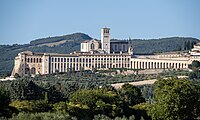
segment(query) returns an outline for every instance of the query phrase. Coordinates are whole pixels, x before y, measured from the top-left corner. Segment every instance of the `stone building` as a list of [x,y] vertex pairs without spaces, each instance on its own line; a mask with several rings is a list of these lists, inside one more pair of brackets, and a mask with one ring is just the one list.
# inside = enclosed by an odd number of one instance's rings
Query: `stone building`
[[95,39],[83,41],[81,44],[81,52],[88,52],[92,50],[98,50],[102,51],[101,50],[108,54],[113,53],[118,53],[122,52],[123,53],[127,53],[130,48],[132,48],[132,44],[129,39],[129,41],[123,41],[115,40],[111,41],[110,38],[110,28],[102,28],[101,31],[101,40],[97,40]]
[[82,70],[103,69],[116,68],[139,69],[187,69],[189,64],[191,64],[194,59],[200,61],[200,56],[198,52],[200,51],[200,44],[198,44],[192,49],[190,53],[174,53],[176,52],[158,54],[154,55],[132,55],[132,45],[131,41],[117,42],[110,42],[110,32],[108,28],[104,28],[100,31],[103,32],[101,38],[101,42],[95,39],[82,42],[81,45],[81,51],[68,54],[43,53],[35,53],[30,51],[26,51],[19,53],[15,60],[14,67],[12,73],[13,77],[16,73],[22,76],[33,76],[37,74],[49,74],[57,72],[66,72],[70,70],[78,71]]
[[100,48],[100,44],[101,44],[98,40],[92,39],[94,40],[85,40],[85,41],[81,43],[81,52],[88,52],[94,50],[99,50]]

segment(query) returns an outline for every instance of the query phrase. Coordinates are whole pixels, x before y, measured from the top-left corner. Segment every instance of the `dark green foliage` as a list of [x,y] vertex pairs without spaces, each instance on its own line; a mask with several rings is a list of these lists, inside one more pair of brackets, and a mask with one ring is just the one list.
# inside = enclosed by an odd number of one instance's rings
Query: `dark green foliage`
[[3,87],[0,87],[0,117],[5,116],[7,116],[7,113],[6,113],[8,110],[7,111],[8,107],[8,106],[10,102],[10,100],[8,92],[6,91],[5,90]]
[[3,108],[9,105],[10,102],[9,93],[6,91],[5,90],[3,87],[0,87],[0,108]]
[[[77,116],[79,118],[91,118],[95,115],[99,114],[103,114],[109,117],[114,118],[118,116],[129,116],[137,113],[133,108],[132,110],[129,106],[144,102],[145,102],[144,98],[142,97],[140,89],[139,89],[132,85],[127,84],[118,91],[110,89],[97,89],[91,90],[85,89],[77,91],[71,95],[70,96],[69,100],[68,109],[70,108],[70,114]],[[140,114],[136,114],[136,118],[140,118],[141,116]],[[84,114],[79,114],[80,112]]]
[[120,90],[119,90],[121,98],[130,106],[132,106],[140,103],[145,102],[145,100],[142,96],[141,90],[137,87],[129,84],[124,84]]
[[191,62],[193,63],[189,66],[193,71],[189,73],[189,78],[192,79],[199,79],[200,77],[200,69],[199,71],[200,66],[200,62],[195,60]]
[[188,41],[190,40],[184,42],[184,50],[191,50],[196,43],[196,41]]
[[[6,117],[11,117],[14,112],[15,116],[11,119],[51,119],[50,117],[57,119],[70,119],[74,116],[79,119],[84,119],[88,120],[93,119],[107,119],[124,120],[128,119],[132,120],[149,119],[151,118],[147,115],[151,115],[153,119],[192,119],[199,115],[200,97],[199,99],[200,90],[199,86],[195,85],[191,82],[187,80],[178,80],[171,77],[181,75],[188,75],[188,71],[167,71],[158,75],[165,77],[170,77],[173,79],[163,80],[161,76],[160,79],[155,85],[155,95],[154,102],[152,98],[153,96],[154,85],[145,85],[136,87],[126,83],[121,89],[116,90],[108,84],[115,82],[140,80],[155,77],[154,75],[114,75],[116,76],[98,74],[91,71],[72,72],[64,73],[58,73],[50,75],[39,75],[33,78],[18,78],[17,80],[0,82],[0,87],[5,88],[6,93],[11,97],[9,99],[13,102],[7,102],[4,112]],[[145,104],[144,98],[142,96],[147,100],[151,102]],[[21,114],[17,115],[18,111]],[[28,113],[22,113],[24,112],[30,112]],[[50,112],[52,113],[45,113]]]
[[193,71],[189,73],[189,78],[192,79],[199,79],[200,77],[200,71],[198,70],[193,70]]
[[137,111],[137,114],[139,114],[146,120],[151,120],[151,116],[149,116],[149,111],[152,109],[153,105],[147,102],[142,102],[144,103],[136,104],[135,106],[131,107]]
[[67,106],[66,102],[60,102],[53,104],[53,110],[59,112],[66,112],[67,110]]
[[8,117],[6,118],[12,117],[13,112],[14,113],[17,113],[18,112],[16,108],[9,106],[10,101],[9,92],[4,89],[4,87],[0,87],[0,120],[2,116],[3,117]]
[[[93,120],[136,120],[135,116],[134,115],[127,117],[125,116],[121,117],[117,117],[114,119],[112,119],[105,115],[99,114],[97,115],[95,115]],[[139,120],[141,120],[140,118]]]
[[8,92],[9,90],[11,100],[35,100],[42,99],[44,95],[43,96],[44,92],[44,89],[35,84],[33,81],[26,79],[22,79],[20,80],[12,81],[8,81],[4,84],[7,86]]
[[196,60],[192,61],[192,62],[191,66],[193,70],[198,69],[200,68],[200,62]]
[[199,116],[200,111],[199,110],[200,104],[199,87],[187,80],[183,79],[177,79],[173,78],[171,79],[166,79],[160,80],[155,83],[155,103],[151,110],[150,109],[151,113],[152,119],[159,120],[185,120],[194,119],[198,116]]
[[[175,37],[171,37],[169,38],[153,39],[144,40],[138,39],[132,39],[134,51],[133,50],[134,54],[150,54],[154,53],[167,52],[183,50],[190,50],[194,44],[195,44],[200,41],[199,40],[194,38]],[[185,49],[185,41],[187,44],[189,40],[190,41],[189,45],[190,46]]]
[[11,106],[15,108],[20,112],[30,112],[34,113],[39,112],[47,112],[51,110],[52,108],[51,104],[47,104],[49,103],[43,100],[28,100],[30,101],[26,100],[17,101],[19,100],[11,102],[10,106]]
[[145,99],[147,101],[151,103],[153,102],[153,94],[154,88],[154,84],[152,85],[146,85],[138,86],[137,85],[138,89],[139,87],[142,93],[142,95]]
[[99,115],[95,115],[93,120],[113,120],[107,116],[102,114],[97,114]]
[[91,37],[85,34],[81,33],[76,33],[72,34],[60,36],[53,37],[43,38],[31,41],[30,43],[31,45],[35,45],[47,43],[57,42],[65,40],[71,40],[75,41],[84,40],[88,40],[93,39]]
[[[72,111],[70,111],[71,114],[77,116],[79,117],[77,118],[83,117],[87,118],[87,117],[91,118],[96,114],[104,114],[110,117],[115,117],[119,115],[126,114],[123,112],[123,108],[120,106],[124,106],[123,103],[119,98],[116,91],[114,91],[107,89],[102,89],[88,90],[84,89],[71,94],[69,100],[70,104],[69,105],[71,109],[75,109]],[[83,114],[78,114],[82,111]],[[77,107],[77,105],[79,106],[81,107]],[[129,109],[128,106],[127,109]]]
[[74,117],[69,116],[69,114],[65,113],[58,113],[60,112],[53,113],[49,112],[39,113],[26,113],[22,112],[17,115],[11,118],[13,119],[10,120],[78,120]]

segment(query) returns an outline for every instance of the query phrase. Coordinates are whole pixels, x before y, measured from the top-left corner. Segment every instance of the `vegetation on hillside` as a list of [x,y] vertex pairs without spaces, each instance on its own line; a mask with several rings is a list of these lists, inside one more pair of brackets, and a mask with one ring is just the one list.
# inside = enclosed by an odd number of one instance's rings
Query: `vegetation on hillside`
[[169,38],[152,39],[145,39],[147,40],[139,39],[131,39],[133,44],[134,52],[134,54],[149,54],[156,53],[167,52],[178,51],[185,50],[189,50],[194,47],[192,46],[200,41],[199,40],[194,38],[175,37],[171,37]]
[[[108,81],[109,75],[102,75],[98,73],[84,71],[86,72],[78,72],[60,73],[49,75],[37,76],[33,78],[26,77],[24,78],[18,78],[17,80],[0,82],[0,98],[1,106],[0,115],[1,119],[21,120],[24,119],[56,119],[63,120],[67,119],[71,120],[78,119],[93,120],[105,119],[109,120],[113,119],[118,120],[147,120],[156,119],[154,120],[167,119],[172,120],[177,119],[184,120],[191,119],[195,119],[200,116],[200,95],[200,84],[192,81],[194,80],[178,79],[175,76],[189,74],[188,71],[169,71],[158,75],[159,80],[153,85],[134,86],[129,84],[125,84],[119,89],[114,89],[110,84],[113,80]],[[114,82],[127,81],[123,79],[130,79],[137,78],[138,75],[123,75],[119,76],[113,77]],[[167,79],[166,77],[171,77]]]
[[57,42],[65,40],[70,40],[77,41],[88,40],[93,39],[91,37],[85,34],[81,33],[73,33],[75,34],[64,35],[62,36],[50,37],[37,39],[30,42],[31,45],[37,45],[46,43],[50,43]]

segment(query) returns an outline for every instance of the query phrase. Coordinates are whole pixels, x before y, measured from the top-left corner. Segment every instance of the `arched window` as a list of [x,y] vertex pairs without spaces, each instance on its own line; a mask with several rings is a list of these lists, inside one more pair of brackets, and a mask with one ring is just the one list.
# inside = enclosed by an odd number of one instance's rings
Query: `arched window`
[[39,60],[40,64],[42,61],[41,57]]
[[33,63],[35,63],[35,57],[33,60]]
[[28,57],[27,62],[29,62],[29,58]]
[[32,63],[32,57],[30,62]]
[[31,74],[36,74],[36,70],[33,66],[33,68],[31,68]]
[[90,49],[93,50],[94,50],[94,43],[91,43]]
[[38,62],[38,57],[36,60],[37,64]]

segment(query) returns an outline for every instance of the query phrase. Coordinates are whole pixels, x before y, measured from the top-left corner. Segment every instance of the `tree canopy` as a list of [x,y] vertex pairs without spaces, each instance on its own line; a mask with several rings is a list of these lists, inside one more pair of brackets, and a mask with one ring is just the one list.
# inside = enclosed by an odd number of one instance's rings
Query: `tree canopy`
[[183,79],[178,79],[173,78],[169,79],[164,79],[160,80],[155,83],[155,99],[154,97],[155,102],[153,108],[152,106],[151,113],[152,119],[156,119],[156,120],[160,119],[171,120],[183,120],[194,119],[198,116],[200,112],[199,109],[200,105],[199,86],[196,85],[187,80]]

